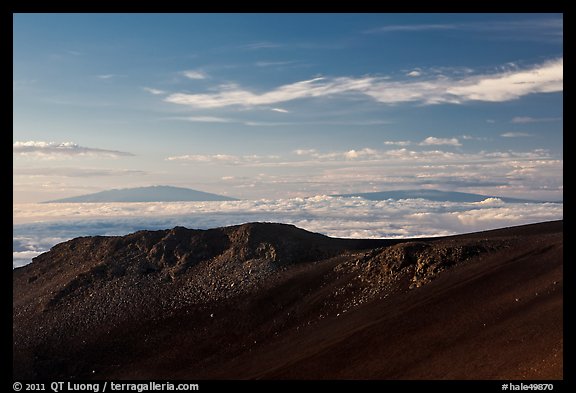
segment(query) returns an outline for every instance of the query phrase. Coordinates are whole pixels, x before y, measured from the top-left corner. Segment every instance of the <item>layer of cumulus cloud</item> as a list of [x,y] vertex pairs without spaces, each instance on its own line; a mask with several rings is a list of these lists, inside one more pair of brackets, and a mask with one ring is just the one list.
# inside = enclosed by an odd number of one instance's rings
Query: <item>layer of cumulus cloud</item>
[[477,203],[437,202],[419,199],[372,201],[357,197],[347,198],[321,195],[316,197],[287,199],[214,202],[182,202],[63,204],[18,204],[13,207],[14,226],[13,231],[13,267],[25,265],[34,257],[59,242],[79,236],[94,235],[121,235],[144,229],[164,229],[176,226],[203,229],[260,221],[290,223],[307,230],[335,237],[356,238],[405,238],[449,235],[559,219],[563,219],[563,203],[505,203],[497,198],[489,198]]

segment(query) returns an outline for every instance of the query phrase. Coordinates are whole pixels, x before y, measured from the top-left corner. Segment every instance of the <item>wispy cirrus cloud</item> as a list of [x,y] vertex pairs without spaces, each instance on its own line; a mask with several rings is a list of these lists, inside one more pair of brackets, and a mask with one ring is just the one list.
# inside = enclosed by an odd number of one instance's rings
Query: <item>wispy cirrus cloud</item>
[[258,67],[280,67],[290,65],[297,63],[296,61],[258,61],[254,64]]
[[127,176],[144,175],[148,173],[142,170],[126,169],[87,168],[68,167],[48,168],[44,167],[40,168],[36,167],[37,168],[13,168],[13,175],[16,176],[41,177],[82,177],[80,178],[90,177]]
[[533,134],[522,132],[510,131],[512,132],[507,132],[500,134],[501,137],[510,138],[516,138],[531,137],[534,135]]
[[120,77],[124,77],[127,75],[119,74],[99,74],[101,75],[96,75],[97,78],[103,80],[107,80],[116,78]]
[[319,152],[315,149],[298,149],[294,150],[294,153],[299,156],[314,155],[318,153]]
[[[365,126],[386,124],[390,124],[388,120],[372,119],[346,120],[331,119],[321,120],[307,120],[285,121],[268,121],[234,118],[215,116],[194,115],[192,116],[174,116],[162,118],[165,120],[176,120],[192,122],[207,123],[234,123],[254,127],[278,127],[300,125],[325,125],[348,126]],[[293,112],[280,108],[269,108],[270,111],[281,113],[291,113]]]
[[282,113],[289,113],[291,112],[285,109],[281,108],[274,107],[276,108],[271,108],[270,110],[275,112]]
[[48,159],[72,157],[82,157],[86,156],[93,157],[119,158],[120,157],[135,156],[132,153],[114,150],[87,147],[79,145],[73,142],[57,142],[35,141],[18,141],[13,143],[13,154],[20,156]]
[[370,34],[379,33],[402,32],[420,32],[424,31],[447,30],[453,30],[458,28],[458,24],[393,24],[379,27],[372,29],[367,30],[364,32]]
[[383,144],[386,145],[404,146],[407,146],[413,143],[411,141],[403,140],[405,141],[399,140],[401,141],[384,141]]
[[240,121],[234,119],[216,116],[181,116],[179,117],[174,117],[168,118],[174,120],[182,120],[191,122],[210,123],[235,123]]
[[208,75],[204,72],[200,70],[186,70],[181,72],[182,75],[189,79],[196,80],[200,80],[208,78]]
[[142,91],[143,90],[153,95],[161,95],[166,94],[166,91],[154,88],[146,87],[142,87]]
[[304,99],[352,96],[367,96],[382,104],[393,104],[413,102],[426,105],[447,103],[460,104],[470,101],[503,102],[517,99],[530,94],[558,92],[563,91],[563,57],[523,69],[515,68],[489,74],[480,74],[449,77],[445,76],[436,76],[430,79],[406,80],[391,80],[387,77],[337,77],[333,78],[319,77],[280,86],[274,89],[260,93],[253,92],[234,84],[221,85],[216,92],[202,93],[174,93],[164,98],[166,102],[197,108],[220,108],[233,106],[246,107],[268,106],[291,101]]
[[322,152],[316,149],[296,149],[293,153],[297,156],[312,160],[317,163],[326,162],[351,161],[377,160],[384,158],[385,153],[382,151],[366,147],[361,149],[353,149],[342,151]]
[[538,123],[543,122],[553,122],[560,121],[563,119],[560,117],[549,117],[539,118],[524,116],[519,116],[512,118],[511,123],[518,124]]
[[278,48],[283,46],[282,44],[266,41],[257,41],[259,42],[254,42],[238,46],[239,49],[248,50],[254,50],[267,49]]
[[421,142],[420,141],[420,145],[424,146],[437,145],[441,145],[460,146],[462,145],[457,138],[440,138],[431,136],[426,138]]
[[226,165],[232,165],[249,164],[260,163],[264,161],[275,160],[279,159],[279,156],[271,155],[241,155],[243,156],[226,154],[195,154],[191,155],[187,155],[171,156],[166,158],[167,161],[193,162],[198,163],[208,163],[206,164],[218,163]]
[[478,21],[462,23],[431,23],[391,24],[369,29],[364,31],[365,34],[373,34],[404,33],[434,31],[440,32],[444,31],[449,32],[453,31],[460,32],[480,32],[486,34],[497,34],[499,39],[510,40],[548,41],[557,39],[563,37],[563,18],[560,16],[551,16],[548,18],[528,18],[521,20],[494,20]]
[[487,141],[491,139],[491,138],[486,137],[482,136],[469,135],[465,134],[466,135],[460,135],[461,139],[466,140]]

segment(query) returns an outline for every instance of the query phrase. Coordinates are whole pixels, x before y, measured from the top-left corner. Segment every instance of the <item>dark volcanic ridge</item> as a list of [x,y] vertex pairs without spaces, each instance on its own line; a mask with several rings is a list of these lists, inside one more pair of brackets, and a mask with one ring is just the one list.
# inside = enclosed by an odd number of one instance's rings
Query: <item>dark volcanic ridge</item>
[[186,188],[167,186],[151,186],[145,187],[118,189],[107,190],[95,193],[43,202],[46,203],[95,203],[118,202],[170,202],[193,201],[235,201],[239,199],[229,197]]
[[557,221],[443,238],[389,240],[334,239],[284,224],[257,223],[207,230],[193,230],[180,227],[157,231],[140,231],[126,236],[77,238],[54,246],[50,251],[35,258],[32,264],[13,270],[13,362],[15,379],[52,378],[143,379],[262,379],[562,379],[562,302],[563,221]]

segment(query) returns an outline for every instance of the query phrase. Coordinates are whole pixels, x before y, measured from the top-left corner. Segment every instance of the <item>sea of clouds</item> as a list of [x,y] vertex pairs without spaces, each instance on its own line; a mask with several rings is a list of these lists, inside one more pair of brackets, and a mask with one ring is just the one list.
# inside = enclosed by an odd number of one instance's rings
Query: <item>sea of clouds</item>
[[56,244],[80,236],[105,235],[122,235],[145,229],[164,229],[180,226],[197,229],[204,229],[253,222],[278,222],[292,224],[304,229],[334,237],[353,238],[406,238],[450,235],[553,220],[563,219],[563,203],[506,203],[497,198],[488,198],[481,202],[466,203],[460,202],[437,202],[421,199],[371,201],[358,197],[334,197],[322,195],[313,197],[272,200],[257,200],[212,202],[93,203],[14,204],[13,209],[13,268],[26,265],[36,256],[47,251]]

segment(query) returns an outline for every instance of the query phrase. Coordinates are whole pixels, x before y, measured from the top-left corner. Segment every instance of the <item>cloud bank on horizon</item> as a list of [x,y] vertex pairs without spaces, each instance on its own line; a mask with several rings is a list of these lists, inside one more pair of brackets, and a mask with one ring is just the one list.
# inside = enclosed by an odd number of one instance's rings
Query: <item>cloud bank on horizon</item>
[[559,219],[563,219],[563,203],[505,203],[497,198],[487,198],[480,202],[437,202],[421,199],[371,201],[357,197],[334,197],[321,195],[316,197],[267,200],[212,202],[95,203],[87,204],[75,203],[49,204],[22,204],[14,206],[13,255],[13,267],[22,266],[57,243],[79,236],[96,235],[121,235],[143,229],[165,229],[177,226],[199,229],[204,229],[260,221],[290,223],[307,230],[335,237],[356,238],[399,238],[437,236],[456,234]]

